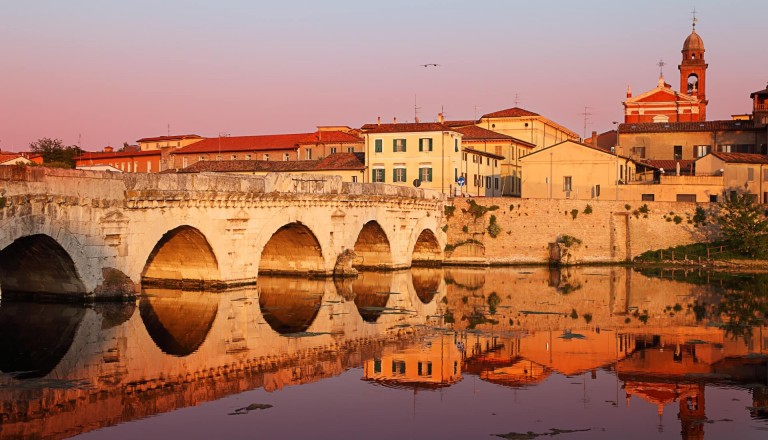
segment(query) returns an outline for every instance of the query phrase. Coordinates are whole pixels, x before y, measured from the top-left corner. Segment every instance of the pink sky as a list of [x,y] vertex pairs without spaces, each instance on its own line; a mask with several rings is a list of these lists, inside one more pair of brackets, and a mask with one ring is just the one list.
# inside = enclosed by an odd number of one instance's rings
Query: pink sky
[[[116,2],[76,0],[66,2],[4,2],[0,7],[4,23],[0,30],[0,150],[19,151],[40,137],[55,137],[92,151],[151,136],[170,134],[241,135],[311,131],[318,125],[360,125],[382,119],[414,120],[414,96],[422,121],[434,120],[442,107],[449,119],[468,119],[517,104],[583,134],[584,108],[588,106],[587,132],[609,130],[622,116],[621,104],[628,84],[636,95],[656,86],[659,58],[665,60],[664,77],[677,90],[681,45],[691,29],[693,1],[622,2],[603,0],[521,2],[511,1],[332,1],[287,0],[268,5],[242,0],[222,2],[184,0]],[[706,46],[708,117],[713,120],[751,111],[749,93],[766,87],[768,64],[764,43],[768,2],[761,0],[726,2],[696,0],[698,31]],[[440,67],[419,67],[426,63],[440,63]]]

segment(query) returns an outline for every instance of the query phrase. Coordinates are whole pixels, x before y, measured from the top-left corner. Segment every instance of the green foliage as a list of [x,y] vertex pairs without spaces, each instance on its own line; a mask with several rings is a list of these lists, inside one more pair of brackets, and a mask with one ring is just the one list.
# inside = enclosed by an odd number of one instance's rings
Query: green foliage
[[470,214],[476,219],[478,219],[490,211],[494,211],[499,209],[498,205],[494,205],[487,207],[478,204],[473,200],[471,199],[468,201],[469,209],[465,211]]
[[631,209],[631,205],[627,204],[624,205],[625,210],[630,211]]
[[578,245],[582,244],[582,240],[579,239],[575,237],[568,235],[563,235],[558,238],[557,242],[561,243],[567,248],[572,247],[570,246]]
[[707,214],[706,216],[706,212],[703,207],[699,206],[697,206],[695,212],[695,213],[692,219],[695,224],[704,224],[706,220]]
[[449,310],[448,312],[447,310],[443,317],[445,323],[454,323],[455,321],[455,319],[452,311]]
[[475,244],[482,245],[482,243],[477,240],[473,239],[466,239],[468,240],[461,241],[454,244],[446,244],[446,245],[444,249],[446,251],[452,251],[459,247],[463,245],[470,244]]
[[492,238],[496,238],[501,232],[502,228],[498,225],[497,220],[495,215],[491,215],[490,218],[489,224],[487,228],[488,233]]
[[48,166],[67,168],[75,168],[75,158],[82,155],[83,151],[77,146],[64,146],[60,139],[42,138],[30,144],[30,151],[38,154],[42,156],[44,164]]
[[497,293],[495,292],[490,292],[492,293],[488,295],[487,301],[489,308],[489,310],[492,315],[496,314],[498,305],[501,303],[501,299]]
[[5,196],[0,196],[0,209],[2,209],[6,206],[7,200]]
[[627,317],[628,318],[625,318],[624,322],[625,324],[629,324],[631,322],[631,318]]
[[573,219],[576,219],[579,213],[579,211],[578,209],[575,209],[571,210],[571,215]]
[[509,211],[512,211],[514,208],[514,204],[510,204],[509,207]]
[[593,209],[590,204],[587,204],[583,212],[586,215],[591,214],[593,211]]
[[444,211],[446,218],[450,218],[454,215],[456,207],[452,205],[448,205],[444,207]]
[[461,299],[463,304],[467,304],[468,302],[468,296],[463,296]]
[[683,219],[679,215],[675,215],[677,216],[674,216],[673,220],[675,224],[679,224],[681,223]]
[[576,318],[577,320],[579,316],[576,310],[574,309],[572,309],[572,311],[570,315],[571,318],[575,320]]
[[648,214],[649,212],[650,211],[648,206],[646,205],[648,204],[643,204],[638,210],[639,212],[644,214]]
[[749,191],[726,198],[726,201],[720,204],[720,211],[716,217],[716,221],[719,226],[723,239],[739,252],[753,258],[763,258],[768,257],[768,219],[763,208],[755,201],[755,197]]
[[586,323],[589,324],[592,320],[593,318],[591,314],[587,313],[583,315],[583,317]]
[[462,230],[464,233],[468,233],[468,226],[466,225],[465,224],[462,228]]
[[447,232],[448,228],[448,225],[447,224],[445,225],[441,228],[443,232]]

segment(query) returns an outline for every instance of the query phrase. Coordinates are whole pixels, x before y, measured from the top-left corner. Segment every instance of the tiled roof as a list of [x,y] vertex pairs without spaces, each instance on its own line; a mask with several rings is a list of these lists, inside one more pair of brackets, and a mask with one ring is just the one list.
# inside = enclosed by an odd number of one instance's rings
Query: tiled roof
[[716,157],[728,163],[736,163],[759,164],[768,164],[768,157],[760,154],[740,153],[713,152],[709,153]]
[[174,154],[181,154],[209,152],[265,151],[274,150],[294,150],[298,148],[298,144],[308,139],[314,133],[301,133],[297,134],[286,134],[270,135],[248,136],[240,136],[207,138],[203,140],[174,151]]
[[758,91],[750,93],[750,98],[755,98],[753,97],[757,95],[757,96],[768,95],[768,88]]
[[299,144],[331,143],[363,143],[364,141],[362,138],[353,134],[339,131],[318,131],[308,135],[305,140],[299,142]]
[[517,107],[507,109],[498,111],[483,115],[481,118],[503,118],[524,117],[539,116],[539,114]]
[[364,153],[334,153],[321,160],[281,161],[249,161],[245,160],[225,161],[200,161],[186,168],[179,170],[180,173],[217,172],[288,172],[342,170],[365,170]]
[[653,123],[623,123],[619,125],[619,133],[645,133],[668,132],[692,132],[705,131],[728,130],[750,130],[754,128],[754,123],[750,120],[717,120],[715,121],[685,122]]
[[496,132],[473,125],[469,126],[455,128],[455,130],[463,135],[462,138],[463,141],[481,140],[503,140],[510,141],[515,138]]
[[202,139],[202,137],[198,135],[192,134],[188,134],[184,135],[164,136],[153,137],[143,138],[136,141],[138,142],[158,142],[175,140],[194,139]]
[[680,164],[681,172],[692,172],[694,160],[641,160],[640,163],[648,165],[654,168],[660,169],[664,169],[666,171],[672,170],[672,171],[676,170],[677,164],[678,162]]
[[[389,133],[412,132],[452,131],[456,131],[445,125],[438,123],[399,123],[395,124],[367,124],[362,128],[369,133]],[[370,128],[366,128],[366,126],[370,126]]]
[[161,150],[147,150],[145,151],[124,151],[120,152],[116,151],[112,152],[85,152],[80,156],[76,157],[77,161],[86,160],[90,160],[110,158],[120,158],[152,156],[161,156]]
[[563,144],[570,143],[579,146],[584,147],[603,153],[616,157],[632,161],[638,163],[642,164],[645,162],[640,162],[636,160],[629,157],[614,154],[608,150],[599,147],[584,143],[572,140],[566,140],[555,144],[539,150],[534,151],[521,157],[522,158],[528,157],[548,150],[552,148],[558,147]]
[[20,154],[10,153],[2,153],[4,154],[0,154],[0,164],[12,160],[22,157]]
[[443,124],[449,127],[455,128],[458,127],[463,127],[475,125],[478,122],[475,120],[454,120],[450,121],[444,121]]

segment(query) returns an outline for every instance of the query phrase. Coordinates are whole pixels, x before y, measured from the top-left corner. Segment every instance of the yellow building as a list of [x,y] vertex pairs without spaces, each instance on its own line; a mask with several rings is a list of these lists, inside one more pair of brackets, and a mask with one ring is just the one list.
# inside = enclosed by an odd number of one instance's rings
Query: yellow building
[[463,125],[462,120],[446,123],[462,134],[462,166],[460,173],[465,179],[466,185],[462,191],[475,196],[521,196],[521,187],[522,171],[519,161],[520,157],[531,152],[536,145],[509,136],[473,125]]
[[156,150],[160,150],[166,148],[178,149],[197,142],[203,140],[204,138],[200,136],[192,134],[182,135],[164,136],[144,138],[137,140],[141,151]]
[[580,138],[578,134],[536,113],[517,107],[502,110],[483,115],[476,125],[482,128],[504,134],[529,143],[535,145],[535,150],[539,150],[567,140],[579,140]]
[[760,154],[714,152],[695,161],[696,177],[720,176],[722,193],[748,192],[755,195],[764,203],[768,203],[768,158]]
[[366,172],[364,181],[409,186],[417,185],[424,188],[438,190],[448,195],[453,189],[461,167],[461,134],[441,123],[400,123],[368,125],[364,126]]
[[[627,182],[644,178],[647,172],[645,166],[626,157],[613,154],[603,149],[571,140],[568,140],[536,151],[521,158],[520,163],[525,172],[522,182],[522,195],[527,198],[572,199],[587,199],[620,200],[619,187]],[[638,166],[642,173],[638,175]]]

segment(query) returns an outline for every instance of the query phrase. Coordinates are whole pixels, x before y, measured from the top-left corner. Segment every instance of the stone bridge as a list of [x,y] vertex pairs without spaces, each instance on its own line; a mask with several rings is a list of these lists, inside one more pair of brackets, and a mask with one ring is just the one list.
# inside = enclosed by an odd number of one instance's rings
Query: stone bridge
[[339,177],[273,174],[264,177],[221,175],[126,174],[28,167],[0,166],[0,289],[7,293],[54,295],[59,298],[98,299],[134,295],[140,284],[187,288],[213,288],[255,283],[259,273],[325,276],[354,274],[355,269],[395,270],[418,265],[441,264],[446,240],[443,229],[445,196],[429,190],[375,184],[343,183]]

